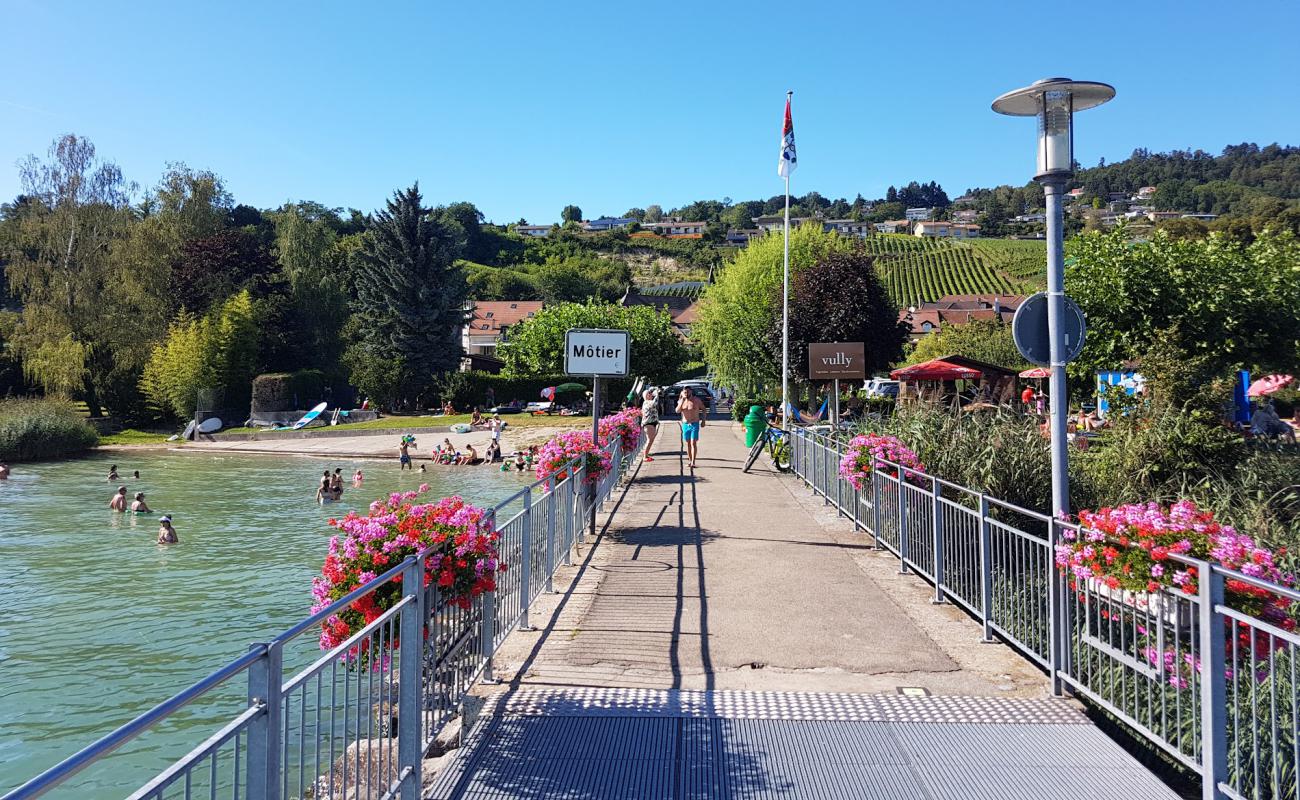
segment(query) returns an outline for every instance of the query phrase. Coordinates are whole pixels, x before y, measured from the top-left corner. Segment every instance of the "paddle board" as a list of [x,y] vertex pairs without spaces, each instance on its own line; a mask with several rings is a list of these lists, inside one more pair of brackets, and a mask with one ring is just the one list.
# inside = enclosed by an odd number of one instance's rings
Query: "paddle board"
[[190,440],[193,438],[194,432],[197,424],[191,419],[181,435],[183,439]]
[[450,427],[451,432],[459,434],[464,434],[472,432],[472,428],[469,424],[463,423],[458,423],[451,426]]
[[197,426],[198,433],[212,433],[218,431],[223,427],[223,423],[221,419],[214,417],[205,420]]
[[293,424],[292,429],[296,430],[304,427],[317,418],[327,408],[327,403],[323,402],[309,410],[300,420]]

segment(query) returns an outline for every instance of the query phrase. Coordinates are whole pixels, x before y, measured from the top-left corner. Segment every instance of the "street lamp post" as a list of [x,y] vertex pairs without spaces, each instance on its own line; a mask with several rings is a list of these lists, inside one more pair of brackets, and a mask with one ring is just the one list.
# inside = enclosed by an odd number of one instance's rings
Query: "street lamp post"
[[992,104],[994,112],[1015,116],[1035,116],[1038,121],[1037,181],[1043,186],[1046,206],[1048,327],[1050,350],[1050,424],[1053,515],[1058,518],[1069,513],[1068,455],[1066,429],[1068,406],[1065,369],[1066,347],[1064,323],[1063,194],[1065,184],[1074,171],[1072,113],[1100,105],[1115,97],[1115,88],[1103,83],[1074,81],[1064,78],[1049,78],[999,96]]

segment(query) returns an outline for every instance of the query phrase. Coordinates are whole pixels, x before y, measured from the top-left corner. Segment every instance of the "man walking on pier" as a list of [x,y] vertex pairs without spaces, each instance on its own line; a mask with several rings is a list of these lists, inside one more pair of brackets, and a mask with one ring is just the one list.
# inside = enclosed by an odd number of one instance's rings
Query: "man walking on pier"
[[696,467],[698,448],[698,443],[702,421],[701,417],[703,410],[702,402],[687,388],[683,388],[680,394],[676,409],[681,415],[682,436],[685,444],[688,464],[692,470]]

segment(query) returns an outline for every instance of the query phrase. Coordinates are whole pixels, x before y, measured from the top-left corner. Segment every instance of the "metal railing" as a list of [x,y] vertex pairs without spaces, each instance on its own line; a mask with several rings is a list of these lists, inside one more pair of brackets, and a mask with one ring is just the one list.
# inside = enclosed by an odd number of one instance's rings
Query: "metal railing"
[[[43,795],[165,721],[171,721],[197,703],[235,707],[216,716],[225,720],[214,733],[130,795],[130,799],[288,800],[292,798],[418,798],[421,788],[421,761],[441,729],[454,717],[470,688],[480,680],[493,680],[493,656],[513,627],[529,628],[529,606],[552,587],[553,573],[567,564],[589,518],[591,504],[607,501],[624,477],[639,447],[625,453],[617,440],[607,446],[614,466],[597,482],[588,484],[583,459],[576,459],[564,468],[565,479],[547,478],[523,489],[489,510],[489,519],[500,533],[498,552],[507,569],[499,575],[496,591],[482,594],[467,608],[445,601],[435,584],[421,586],[432,548],[409,558],[268,641],[254,644],[245,654],[8,793],[2,800],[25,800]],[[401,591],[397,602],[331,650],[311,652],[315,637],[304,636],[367,595],[395,586]],[[240,702],[220,692],[242,675],[248,684]],[[296,671],[286,671],[286,649],[296,646],[296,660],[309,663]]]
[[1073,525],[895,463],[878,460],[861,491],[838,476],[847,441],[797,428],[792,437],[792,469],[812,490],[899,559],[901,572],[913,571],[934,586],[934,602],[953,602],[982,623],[985,641],[1001,639],[1047,671],[1055,694],[1067,690],[1099,707],[1201,777],[1204,798],[1300,798],[1297,770],[1300,765],[1300,638],[1294,627],[1295,606],[1288,621],[1266,620],[1230,606],[1224,599],[1228,581],[1239,591],[1253,591],[1283,607],[1300,602],[1300,592],[1208,562],[1171,555],[1172,567],[1196,571],[1197,595],[1169,589],[1143,594],[1109,589],[1104,584],[1062,576],[1054,565],[1055,545]]

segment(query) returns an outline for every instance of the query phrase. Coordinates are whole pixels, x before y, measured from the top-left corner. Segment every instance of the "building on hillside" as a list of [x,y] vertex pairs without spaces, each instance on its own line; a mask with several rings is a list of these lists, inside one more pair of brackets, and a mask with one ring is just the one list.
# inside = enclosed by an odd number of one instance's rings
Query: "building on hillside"
[[931,207],[914,207],[912,208],[907,208],[905,212],[905,218],[910,221],[932,220],[935,209]]
[[963,223],[974,223],[980,213],[974,209],[963,209],[953,212],[952,216],[954,222]]
[[1167,211],[1152,211],[1145,215],[1149,221],[1154,223],[1163,220],[1180,218],[1184,216],[1183,212]]
[[945,221],[919,221],[914,224],[913,235],[917,237],[956,238],[966,239],[971,238],[978,238],[980,226],[975,224],[949,222]]
[[904,219],[900,220],[892,220],[874,224],[876,231],[880,233],[909,233],[911,229],[911,221]]
[[582,224],[583,231],[595,232],[612,230],[618,228],[625,228],[638,221],[633,218],[615,218],[603,216],[594,220],[587,221]]
[[1147,200],[1153,197],[1157,190],[1155,186],[1146,186],[1140,188],[1135,195],[1135,199],[1141,201]]
[[925,336],[938,331],[945,325],[958,325],[980,320],[998,320],[1006,324],[1010,324],[1015,312],[1025,298],[1019,295],[947,295],[934,302],[924,302],[901,311],[898,320],[908,326],[910,342],[915,343]]
[[[784,215],[766,215],[752,218],[756,229],[765,233],[773,231],[778,231],[783,230],[784,224]],[[792,229],[808,221],[813,218],[807,217],[791,217],[790,222]]]
[[496,356],[498,346],[505,339],[509,328],[535,316],[544,306],[543,301],[470,301],[466,309],[469,319],[462,328],[462,347],[466,356]]
[[642,306],[649,306],[666,310],[669,315],[675,332],[684,340],[689,340],[691,326],[697,318],[698,302],[696,298],[691,296],[656,295],[644,294],[630,286],[619,302],[623,307]]
[[1204,222],[1215,221],[1219,215],[1207,213],[1185,213],[1180,218],[1198,220]]
[[765,232],[757,229],[732,229],[727,231],[725,238],[725,242],[730,245],[743,246],[747,246],[752,239],[761,237]]
[[1018,215],[1012,219],[1013,222],[1022,223],[1036,223],[1041,224],[1046,222],[1046,214],[1043,212],[1030,213]]
[[1085,194],[1085,190],[1082,188],[1075,188],[1066,193],[1065,197],[1071,200],[1076,200]]
[[653,223],[643,223],[641,227],[645,230],[652,231],[659,235],[668,237],[701,236],[705,233],[708,224],[704,222],[670,221]]
[[535,237],[544,237],[548,236],[553,226],[549,225],[531,225],[521,224],[514,227],[515,232],[522,236]]
[[828,232],[834,231],[844,236],[852,236],[860,238],[864,238],[875,232],[874,226],[868,222],[862,222],[849,219],[823,221],[823,229]]

